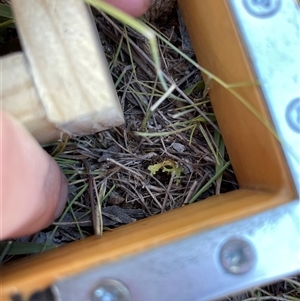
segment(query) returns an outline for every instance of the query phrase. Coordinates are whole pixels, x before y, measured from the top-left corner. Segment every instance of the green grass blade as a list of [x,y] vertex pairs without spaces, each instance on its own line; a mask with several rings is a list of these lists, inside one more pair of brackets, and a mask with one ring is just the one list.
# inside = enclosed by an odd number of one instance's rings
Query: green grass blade
[[8,253],[11,246],[12,245],[12,241],[7,241],[9,242],[0,242],[0,264],[2,263],[6,255],[10,255]]
[[2,20],[0,20],[0,28],[4,28],[9,26],[15,23],[14,22],[13,20],[7,20],[2,22]]
[[1,253],[6,251],[6,255],[23,255],[28,254],[39,253],[43,251],[52,249],[58,247],[51,245],[41,244],[30,242],[11,242],[10,246],[9,247],[7,251],[6,249],[9,243],[5,242],[0,242],[0,251]]
[[[224,163],[225,147],[224,142],[220,133],[216,131],[214,131],[214,138],[215,144],[217,148],[217,155],[218,161],[217,159],[216,164],[215,171],[217,175],[224,165]],[[223,176],[221,173],[221,175],[216,181],[216,193],[219,193],[220,191]]]
[[0,3],[0,17],[2,17],[10,19],[14,19],[14,17],[11,9],[9,5],[3,4]]
[[[88,186],[88,184],[84,184],[82,188],[76,195],[68,204],[60,218],[59,221],[60,223],[64,218],[65,216],[72,206],[75,201],[85,192]],[[46,250],[46,248],[49,244],[49,243],[52,239],[56,232],[59,226],[57,224],[53,230],[51,234],[47,240],[45,244],[45,246],[42,250],[42,252]]]
[[163,137],[163,136],[175,134],[181,132],[194,128],[194,124],[189,126],[188,126],[184,128],[172,131],[164,132],[155,133],[143,132],[133,132],[135,135],[143,137]]
[[191,132],[190,136],[189,141],[190,146],[192,144],[192,140],[196,129],[197,127],[197,125],[195,124],[191,131]]
[[285,296],[284,294],[285,298],[287,298],[287,300],[296,301],[300,301],[300,298],[295,297],[286,295]]
[[68,143],[70,137],[68,136],[66,136],[61,142],[60,140],[53,151],[52,150],[51,156],[54,157],[58,157],[65,149]]
[[214,175],[201,189],[197,192],[189,202],[190,204],[194,202],[199,198],[201,194],[205,192],[214,181],[218,179],[229,166],[230,166],[231,162],[229,160],[219,171],[219,172]]
[[215,158],[216,162],[216,164],[219,164],[219,159],[217,154],[213,146],[211,141],[202,125],[199,122],[199,128],[210,149],[212,153]]
[[72,207],[70,207],[70,211],[74,220],[76,223],[77,228],[79,233],[82,239],[83,238],[84,238],[83,232],[82,231],[80,225],[77,220],[76,217],[75,213]]
[[119,57],[122,46],[122,45],[124,38],[124,33],[121,37],[120,41],[118,45],[118,47],[116,53],[115,53],[113,58],[109,65],[109,68],[112,73],[113,68],[114,68],[118,58]]
[[131,64],[134,77],[137,79],[136,70],[133,58],[131,49],[128,35],[127,30],[127,28],[124,24],[124,34],[126,38],[126,42],[129,56]]
[[201,80],[190,86],[183,91],[187,96],[189,96],[194,92],[203,91],[205,88],[205,84],[203,80]]

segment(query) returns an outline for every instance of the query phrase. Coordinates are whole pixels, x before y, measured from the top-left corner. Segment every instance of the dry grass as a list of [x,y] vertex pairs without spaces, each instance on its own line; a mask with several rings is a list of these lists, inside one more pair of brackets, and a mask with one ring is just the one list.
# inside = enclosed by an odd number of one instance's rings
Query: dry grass
[[[204,85],[199,71],[162,42],[159,46],[163,64],[163,71],[168,81],[176,84],[172,93],[153,113],[149,110],[160,99],[164,92],[158,82],[146,39],[130,29],[124,27],[103,14],[95,12],[95,19],[125,116],[124,126],[81,138],[74,138],[56,145],[47,147],[48,151],[54,155],[70,181],[69,206],[60,220],[54,223],[55,228],[51,227],[36,235],[33,241],[62,244],[96,233],[102,233],[103,229],[111,228],[166,211],[224,192],[238,188],[232,168],[227,168],[223,174],[223,180],[212,181],[216,175],[221,175],[220,168],[228,166],[228,158],[224,151],[224,147],[208,97],[203,95]],[[160,29],[167,39],[182,48],[179,30],[180,25],[175,11],[168,26],[163,25]],[[98,211],[102,207],[102,219]],[[102,206],[97,206],[96,199]],[[189,49],[188,54],[193,55]]]

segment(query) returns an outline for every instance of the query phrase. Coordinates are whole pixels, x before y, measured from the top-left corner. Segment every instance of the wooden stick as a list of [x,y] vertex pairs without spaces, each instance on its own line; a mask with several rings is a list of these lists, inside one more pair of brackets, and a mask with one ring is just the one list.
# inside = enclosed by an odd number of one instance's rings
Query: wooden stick
[[[103,52],[88,10],[83,1],[69,0],[40,1],[30,0],[26,1],[18,0],[12,0],[12,5],[24,53],[22,58],[20,54],[6,57],[1,61],[10,77],[3,84],[2,99],[3,109],[7,110],[23,122],[41,142],[57,139],[62,132],[71,135],[85,135],[119,125],[124,122],[122,111],[111,79]],[[16,89],[9,89],[20,67],[22,74],[18,76],[20,81],[14,85]],[[43,129],[37,133],[36,129]],[[18,98],[13,94],[17,92]]]

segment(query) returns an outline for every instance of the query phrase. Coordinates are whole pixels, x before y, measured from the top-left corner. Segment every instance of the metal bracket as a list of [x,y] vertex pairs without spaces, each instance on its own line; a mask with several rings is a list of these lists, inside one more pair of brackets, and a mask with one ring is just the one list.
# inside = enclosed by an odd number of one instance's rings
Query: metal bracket
[[[290,204],[213,230],[198,234],[164,246],[158,247],[139,255],[125,258],[117,262],[97,267],[79,275],[61,280],[55,283],[52,289],[57,301],[85,301],[89,300],[104,301],[151,301],[155,300],[168,301],[197,301],[214,299],[271,281],[281,276],[285,276],[300,272],[300,254],[299,250],[300,232],[299,224],[300,208],[300,202],[296,201]],[[117,287],[127,287],[131,296],[126,298],[118,297],[108,289],[101,288],[106,294],[106,298],[92,298],[96,290],[101,287],[103,280],[118,280]]]

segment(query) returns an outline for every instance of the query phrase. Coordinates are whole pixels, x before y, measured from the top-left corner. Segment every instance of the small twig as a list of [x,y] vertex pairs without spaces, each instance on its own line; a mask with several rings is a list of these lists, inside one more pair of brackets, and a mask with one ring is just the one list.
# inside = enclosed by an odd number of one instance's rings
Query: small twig
[[171,198],[170,190],[174,180],[175,175],[175,171],[174,173],[173,171],[170,179],[169,184],[167,188],[164,201],[162,207],[161,213],[163,213],[165,210],[166,205],[168,197]]
[[0,256],[0,263],[2,263],[11,246],[13,241],[11,240],[9,241],[8,241],[5,247]]
[[[191,197],[195,190],[199,190],[203,185],[209,176],[210,174],[210,172],[206,172],[202,178],[200,182],[196,182],[197,185],[198,183],[197,187],[196,187],[194,188],[194,182],[192,186],[191,190],[188,196],[187,196],[185,201],[183,205],[184,206],[188,204],[189,204],[190,200]],[[194,189],[193,188],[193,192],[192,189],[193,187]]]
[[52,225],[63,226],[68,226],[81,225],[88,224],[92,223],[88,220],[83,220],[85,221],[68,222],[53,222]]
[[[140,199],[143,206],[145,207],[149,214],[152,214],[147,206],[143,196],[136,188],[136,182],[133,182],[133,185],[131,179],[129,178],[125,180],[119,178],[119,181],[122,183],[126,184],[126,186],[124,185],[122,185],[125,190],[130,194],[133,196],[137,195],[139,199]],[[140,181],[139,186],[142,186],[142,181]],[[133,190],[131,191],[129,190],[127,186],[128,186]]]
[[133,155],[131,151],[127,149],[119,143],[112,137],[110,137],[113,142],[115,143],[123,150],[127,153],[130,153],[128,154]]
[[89,194],[89,198],[91,207],[92,215],[93,226],[95,234],[97,233],[97,228],[98,230],[97,224],[97,220],[95,204],[93,194],[94,187],[93,186],[93,178],[91,174],[90,173],[90,167],[87,161],[84,161],[84,163],[88,177]]
[[[129,80],[126,84],[122,92],[123,92],[120,102],[122,107],[122,111],[125,112],[125,108],[126,96],[128,92],[129,87],[132,81],[133,73],[131,73]],[[131,68],[133,67],[131,66],[130,66]]]
[[147,190],[149,194],[161,210],[163,210],[163,208],[159,201],[157,199],[151,191],[149,187],[147,186],[149,185],[146,185],[144,186],[146,190]]
[[165,188],[161,188],[153,185],[148,185],[148,184],[144,186],[146,188],[147,190],[147,188],[159,193],[163,193],[165,190]]
[[112,163],[122,168],[127,171],[131,174],[133,174],[137,176],[139,178],[143,180],[144,180],[143,176],[137,172],[132,168],[129,168],[122,164],[118,162],[111,158],[108,158],[107,161]]
[[173,83],[169,88],[162,96],[163,97],[159,97],[161,98],[159,99],[151,106],[150,111],[153,112],[158,108],[165,99],[169,97],[169,95],[173,92],[176,87],[177,86]]
[[189,200],[193,194],[198,184],[197,180],[196,182],[195,180],[192,185],[189,189],[189,191],[183,203],[183,206],[189,203]]
[[224,165],[219,171],[219,172],[214,175],[200,190],[196,193],[190,201],[189,203],[191,203],[195,202],[200,195],[205,191],[206,191],[211,184],[217,179],[218,179],[223,172],[230,166],[231,162],[229,161],[224,164]]
[[94,185],[97,202],[95,207],[96,223],[96,230],[95,234],[98,236],[102,236],[103,234],[103,225],[101,200],[104,197],[106,188],[106,181],[103,181],[103,183],[101,185],[99,193],[97,190],[97,186],[95,178],[93,178],[93,185]]
[[[190,78],[190,77],[195,76],[196,72],[198,75],[199,71],[200,70],[196,69],[194,70],[187,75],[183,76],[177,83],[178,88],[179,87]],[[169,71],[170,73],[170,70]],[[201,76],[201,73],[200,74]]]

